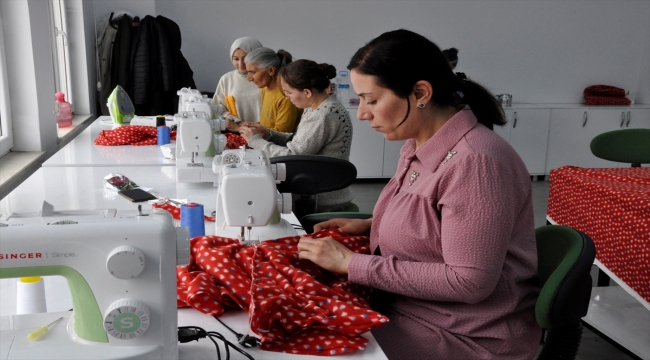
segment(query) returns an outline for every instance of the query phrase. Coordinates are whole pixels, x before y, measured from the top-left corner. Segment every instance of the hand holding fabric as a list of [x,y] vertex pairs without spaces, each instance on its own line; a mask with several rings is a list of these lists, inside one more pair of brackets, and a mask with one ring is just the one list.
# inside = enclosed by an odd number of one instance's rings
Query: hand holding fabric
[[266,128],[258,123],[248,122],[244,122],[239,129],[240,134],[248,143],[254,135],[260,135],[264,139],[268,139],[270,135],[270,131]]
[[353,219],[336,218],[323,222],[314,225],[314,232],[317,232],[326,229],[332,228],[337,229],[351,235],[369,235],[372,222],[372,218],[366,219]]
[[242,120],[237,117],[229,114],[225,116],[226,120],[226,129],[233,132],[238,132],[242,122]]
[[309,260],[324,269],[335,273],[346,274],[348,271],[348,265],[354,252],[339,242],[334,240],[332,237],[316,238],[302,237],[297,246],[299,258]]

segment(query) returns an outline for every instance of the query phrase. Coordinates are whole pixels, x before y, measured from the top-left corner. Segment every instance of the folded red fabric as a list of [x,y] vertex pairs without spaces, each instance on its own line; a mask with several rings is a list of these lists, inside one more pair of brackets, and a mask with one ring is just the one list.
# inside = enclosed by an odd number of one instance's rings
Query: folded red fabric
[[[251,330],[261,337],[260,349],[291,353],[317,355],[335,355],[364,349],[368,341],[362,334],[387,322],[388,318],[372,310],[366,301],[371,289],[347,282],[347,276],[329,272],[308,261],[298,259],[297,245],[300,235],[261,242],[256,245],[243,245],[238,240],[216,236],[201,236],[191,239],[190,265],[177,267],[178,307],[190,306],[206,314],[217,316],[222,315],[226,307],[238,307],[249,312]],[[330,236],[355,252],[369,253],[369,242],[367,236],[349,236],[337,230],[329,229],[305,236],[316,238]]]
[[585,105],[630,105],[632,101],[624,97],[627,95],[625,90],[617,87],[606,85],[593,85],[585,88],[583,95],[585,99]]
[[226,146],[230,149],[237,149],[241,147],[242,146],[246,146],[248,149],[247,141],[240,135],[233,133],[224,133],[227,139]]
[[[109,130],[102,130],[94,141],[95,145],[109,146],[130,145],[138,146],[149,145],[157,145],[157,128],[151,126],[127,125]],[[176,140],[176,131],[170,131],[170,140]]]

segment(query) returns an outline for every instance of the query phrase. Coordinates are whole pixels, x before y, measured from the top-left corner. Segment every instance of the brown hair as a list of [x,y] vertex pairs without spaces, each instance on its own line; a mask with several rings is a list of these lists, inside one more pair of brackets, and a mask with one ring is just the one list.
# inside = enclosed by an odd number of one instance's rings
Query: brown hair
[[332,65],[325,63],[317,63],[311,60],[301,59],[293,62],[284,67],[280,71],[280,76],[284,82],[293,88],[300,90],[308,89],[314,92],[324,92],[330,85],[330,80],[336,76],[336,68]]

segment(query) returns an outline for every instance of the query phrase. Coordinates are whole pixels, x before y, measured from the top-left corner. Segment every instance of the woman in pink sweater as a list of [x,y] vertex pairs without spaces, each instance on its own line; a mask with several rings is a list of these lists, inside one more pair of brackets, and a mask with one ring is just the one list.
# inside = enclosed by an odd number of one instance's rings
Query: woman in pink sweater
[[371,255],[356,254],[331,239],[301,239],[298,247],[301,258],[310,260],[328,270],[348,274],[349,281],[375,288],[371,301],[374,307],[390,318],[388,324],[372,332],[389,359],[530,359],[537,353],[542,330],[535,322],[534,307],[538,294],[537,263],[530,178],[525,165],[509,144],[491,130],[493,126],[505,124],[503,112],[495,98],[481,86],[454,74],[439,48],[421,35],[405,30],[397,30],[383,34],[358,50],[350,61],[351,81],[360,99],[358,118],[366,121],[389,140],[409,139],[402,148],[398,169],[379,197],[372,220],[335,219],[315,226],[315,230],[326,228],[339,228],[348,233],[370,235]]

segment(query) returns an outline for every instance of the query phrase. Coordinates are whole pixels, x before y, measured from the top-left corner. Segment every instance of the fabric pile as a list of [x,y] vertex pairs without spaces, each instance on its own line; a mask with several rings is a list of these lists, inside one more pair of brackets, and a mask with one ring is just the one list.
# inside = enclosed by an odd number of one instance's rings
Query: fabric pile
[[[127,125],[129,126],[121,126],[115,129],[107,130],[102,130],[94,141],[95,145],[109,146],[128,145],[140,146],[149,145],[157,145],[157,128],[149,126]],[[170,140],[176,140],[176,131],[170,131]]]
[[[190,247],[191,252],[189,265],[177,267],[178,307],[190,306],[205,314],[219,316],[228,308],[241,308],[249,313],[251,330],[261,338],[260,348],[264,350],[313,355],[336,355],[364,349],[369,341],[360,335],[389,321],[386,317],[370,309],[366,299],[372,290],[347,282],[347,276],[329,272],[308,261],[298,259],[297,245],[300,235],[265,241],[255,245],[245,245],[234,239],[212,236],[202,236],[191,239]],[[337,230],[329,229],[305,236],[317,238],[330,236],[355,252],[369,253],[369,239],[365,236],[349,236]]]
[[246,140],[240,135],[233,133],[227,132],[223,134],[227,137],[226,146],[230,149],[237,149],[241,147],[241,146],[245,146],[249,148]]
[[585,88],[583,95],[585,100],[585,105],[630,105],[632,101],[626,98],[626,90],[617,87],[605,85],[593,85]]

